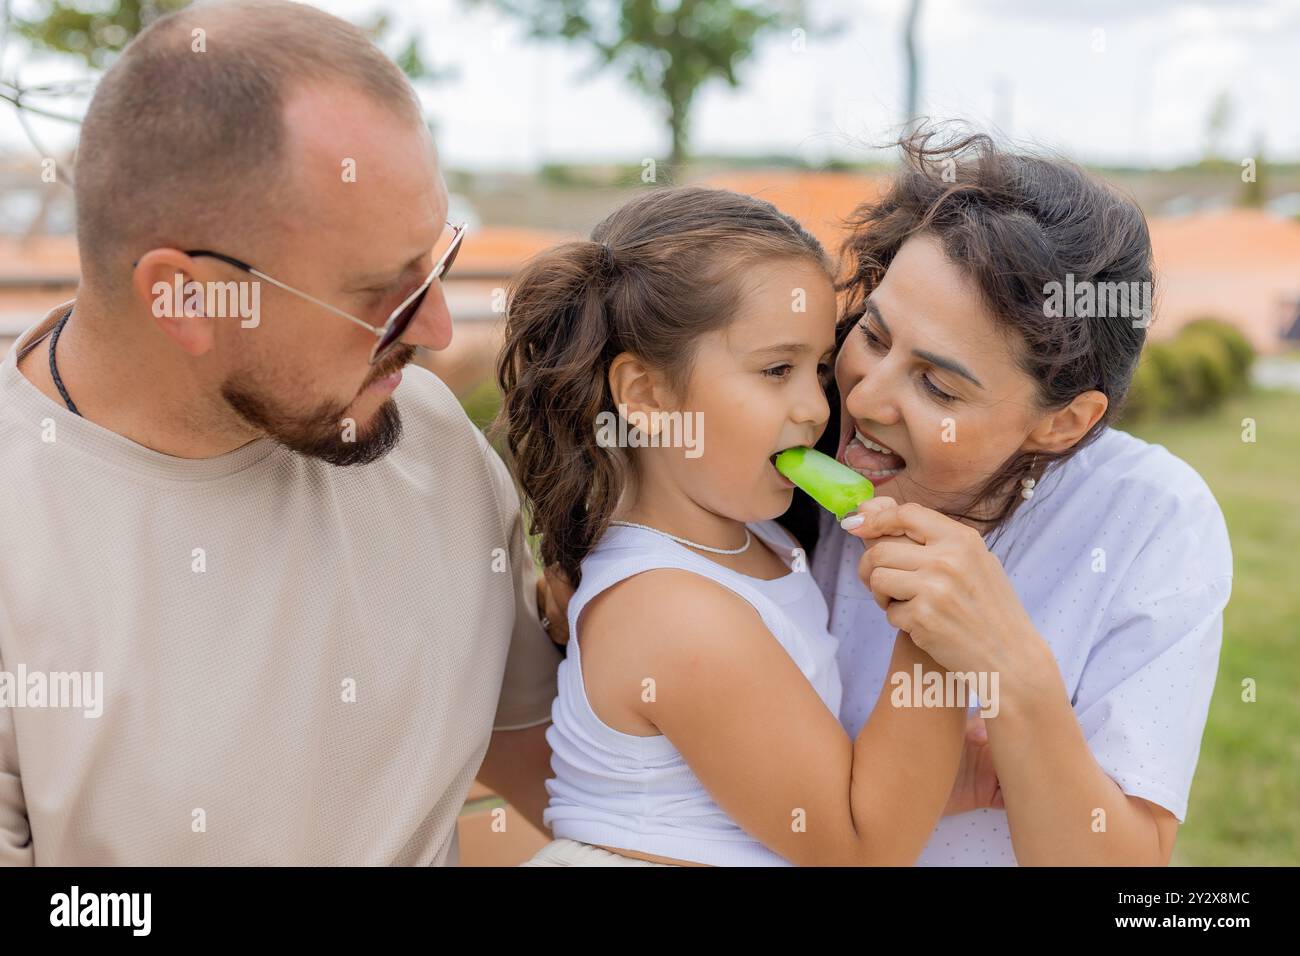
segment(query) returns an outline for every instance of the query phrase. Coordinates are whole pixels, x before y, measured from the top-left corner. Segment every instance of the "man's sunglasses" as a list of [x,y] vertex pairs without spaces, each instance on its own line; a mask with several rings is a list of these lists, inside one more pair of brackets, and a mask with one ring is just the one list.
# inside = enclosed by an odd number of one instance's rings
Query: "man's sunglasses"
[[205,256],[215,258],[309,301],[374,333],[378,337],[370,355],[369,361],[372,366],[391,352],[407,329],[420,308],[428,290],[434,281],[445,277],[456,257],[467,227],[465,223],[457,225],[447,222],[454,229],[451,242],[426,278],[404,301],[395,308],[381,327],[374,326],[311,295],[290,286],[233,257],[209,250],[186,250],[185,255],[192,257]]

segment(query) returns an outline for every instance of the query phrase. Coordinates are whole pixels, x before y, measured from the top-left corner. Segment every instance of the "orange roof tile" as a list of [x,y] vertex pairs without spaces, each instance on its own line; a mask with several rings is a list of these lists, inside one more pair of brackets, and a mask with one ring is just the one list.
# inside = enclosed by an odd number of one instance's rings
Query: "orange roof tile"
[[700,184],[736,191],[768,200],[784,212],[793,216],[820,240],[832,254],[836,254],[844,235],[842,222],[861,202],[877,198],[888,178],[883,176],[852,173],[791,170],[758,170],[724,173],[705,178]]

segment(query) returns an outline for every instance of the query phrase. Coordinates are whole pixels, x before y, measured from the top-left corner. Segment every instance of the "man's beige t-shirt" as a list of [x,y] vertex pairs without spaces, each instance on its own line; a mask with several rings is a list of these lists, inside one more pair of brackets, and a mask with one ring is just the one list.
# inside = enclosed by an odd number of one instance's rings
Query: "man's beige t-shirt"
[[405,428],[397,448],[373,464],[341,468],[304,458],[264,438],[214,459],[190,460],[163,455],[85,420],[42,394],[15,366],[18,351],[47,333],[66,305],[15,342],[0,368],[0,696],[0,814],[0,863],[74,865],[161,864],[457,864],[456,821],[495,729],[516,729],[548,721],[560,655],[537,622],[534,566],[525,543],[517,494],[508,471],[443,383],[422,367],[409,367],[395,395]]

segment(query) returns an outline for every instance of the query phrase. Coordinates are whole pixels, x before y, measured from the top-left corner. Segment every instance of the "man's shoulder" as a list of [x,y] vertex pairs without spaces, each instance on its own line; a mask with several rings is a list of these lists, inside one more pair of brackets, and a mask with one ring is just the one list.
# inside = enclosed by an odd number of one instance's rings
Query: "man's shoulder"
[[482,433],[469,417],[451,389],[436,374],[421,366],[411,365],[403,370],[402,381],[393,395],[402,419],[403,438],[399,448],[416,449],[433,454],[439,461],[458,462],[465,454],[481,458],[484,441]]
[[518,505],[508,470],[479,427],[471,420],[450,388],[429,369],[412,365],[403,370],[403,378],[394,397],[402,419],[402,438],[391,456],[407,475],[426,475],[444,489],[482,486],[489,489],[499,510]]
[[402,380],[393,396],[404,413],[408,406],[425,421],[442,418],[457,422],[461,419],[471,425],[454,393],[438,376],[423,366],[411,364],[402,369]]

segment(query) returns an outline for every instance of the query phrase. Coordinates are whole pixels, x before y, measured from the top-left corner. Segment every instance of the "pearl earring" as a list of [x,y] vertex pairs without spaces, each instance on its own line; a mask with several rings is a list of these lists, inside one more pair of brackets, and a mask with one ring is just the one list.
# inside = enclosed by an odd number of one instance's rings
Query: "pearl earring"
[[[1021,480],[1021,497],[1026,500],[1032,499],[1036,482],[1034,478],[1030,477],[1026,477]],[[1032,472],[1036,459],[1036,455],[1031,461],[1030,470]]]

